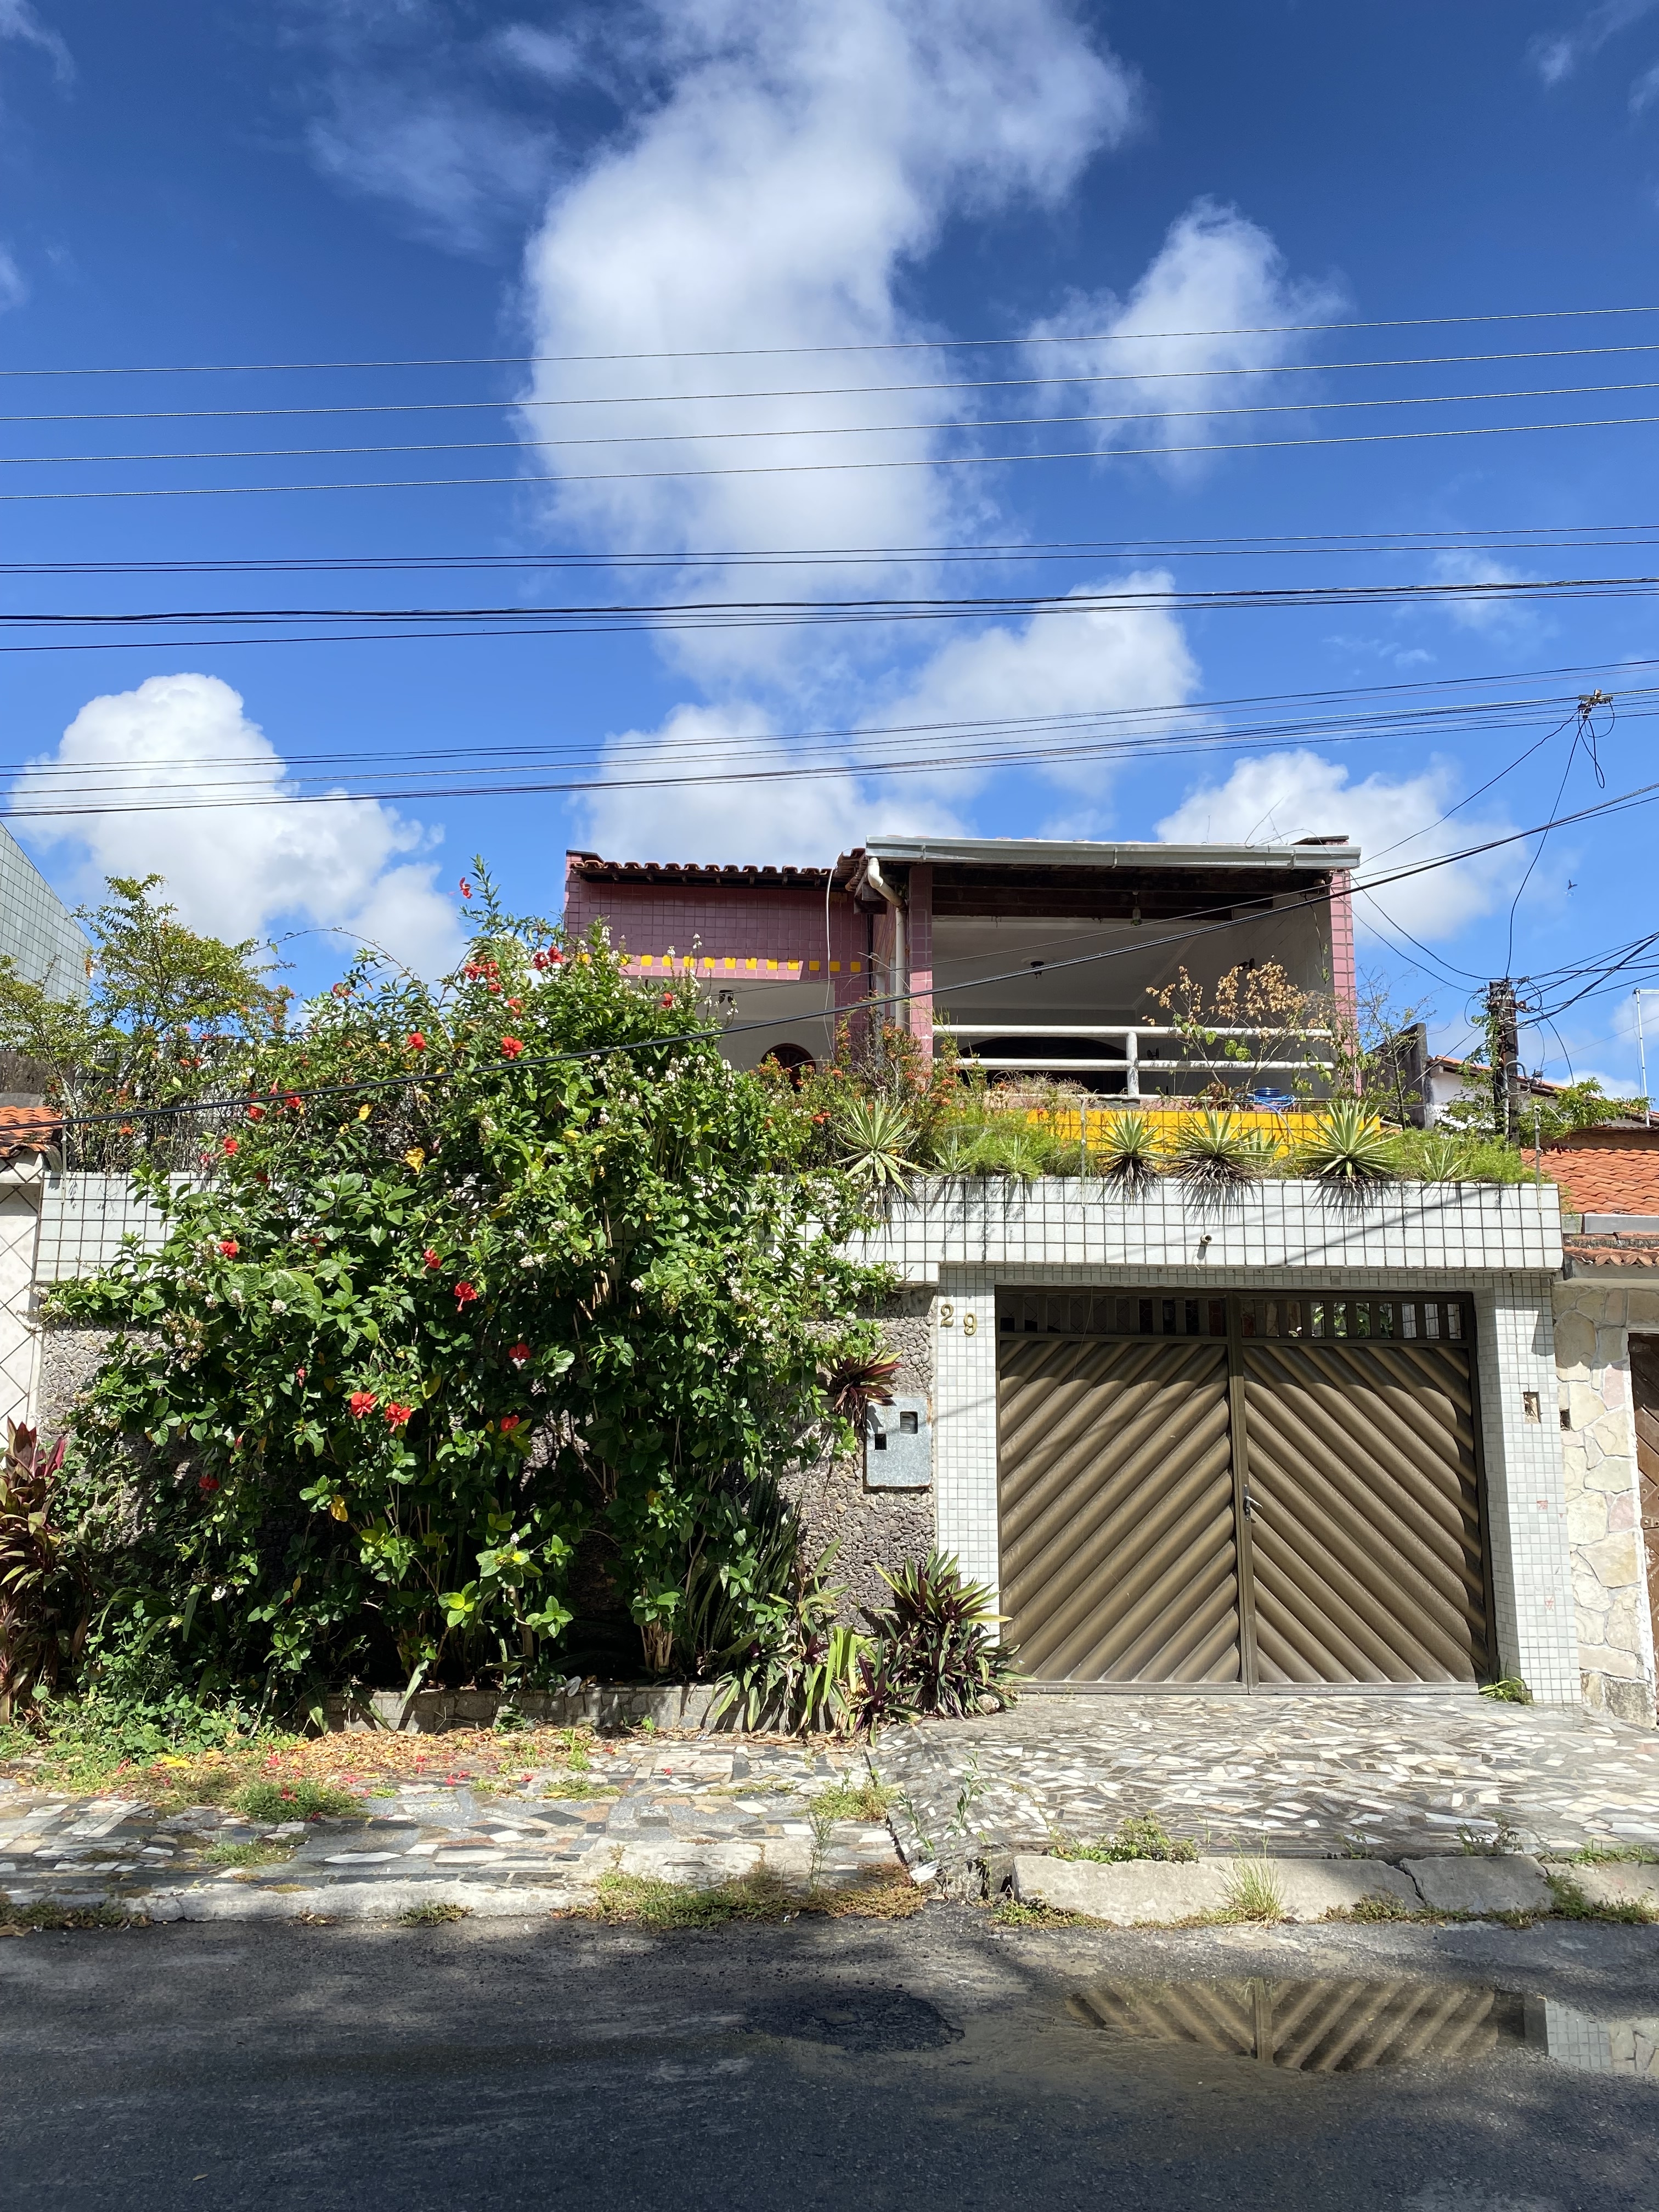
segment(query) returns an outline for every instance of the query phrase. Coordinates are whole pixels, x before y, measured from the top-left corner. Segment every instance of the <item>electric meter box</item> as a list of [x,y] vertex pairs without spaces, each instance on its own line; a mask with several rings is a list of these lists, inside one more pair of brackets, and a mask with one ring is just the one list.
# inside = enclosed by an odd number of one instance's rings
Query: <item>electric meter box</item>
[[931,1418],[926,1396],[896,1396],[890,1404],[872,1407],[867,1415],[866,1434],[866,1483],[868,1489],[917,1490],[931,1488],[933,1479]]

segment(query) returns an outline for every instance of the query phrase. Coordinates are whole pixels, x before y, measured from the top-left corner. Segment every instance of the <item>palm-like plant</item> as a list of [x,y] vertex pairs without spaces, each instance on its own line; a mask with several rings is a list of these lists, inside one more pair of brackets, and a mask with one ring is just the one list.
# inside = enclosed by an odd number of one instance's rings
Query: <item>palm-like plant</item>
[[1393,1180],[1396,1171],[1392,1144],[1358,1099],[1334,1100],[1321,1116],[1312,1134],[1302,1149],[1298,1164],[1311,1177],[1334,1186],[1352,1188]]
[[879,1613],[864,1609],[874,1640],[860,1654],[851,1705],[860,1725],[868,1727],[912,1713],[958,1717],[1012,1703],[1020,1682],[1012,1651],[995,1639],[1000,1620],[991,1589],[964,1578],[956,1559],[933,1550],[924,1560],[909,1562],[893,1574],[879,1569],[892,1592],[892,1604]]
[[902,1188],[911,1171],[917,1130],[908,1114],[890,1101],[877,1097],[854,1097],[845,1103],[836,1117],[834,1133],[842,1164],[852,1178],[875,1189]]
[[87,1633],[88,1588],[82,1566],[72,1558],[55,1516],[60,1504],[65,1439],[61,1437],[49,1453],[40,1449],[36,1431],[8,1421],[6,1445],[0,1459],[0,1723],[33,1705],[38,1689],[54,1689],[64,1665],[78,1658]]
[[1259,1179],[1272,1163],[1273,1145],[1256,1132],[1245,1127],[1231,1113],[1207,1111],[1182,1127],[1175,1146],[1175,1171],[1186,1184],[1200,1191],[1226,1191]]
[[1161,1146],[1150,1118],[1142,1112],[1113,1113],[1096,1149],[1103,1178],[1122,1192],[1133,1194],[1142,1192],[1157,1177]]

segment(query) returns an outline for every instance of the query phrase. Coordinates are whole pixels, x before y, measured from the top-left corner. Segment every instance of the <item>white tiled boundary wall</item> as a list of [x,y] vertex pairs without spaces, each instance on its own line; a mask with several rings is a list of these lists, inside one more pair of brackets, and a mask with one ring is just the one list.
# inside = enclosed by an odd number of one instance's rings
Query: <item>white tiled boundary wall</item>
[[1341,1202],[1310,1182],[1279,1182],[1250,1187],[1223,1203],[1200,1201],[1164,1182],[1139,1199],[1119,1197],[1093,1180],[944,1183],[890,1206],[884,1225],[853,1248],[860,1260],[889,1266],[908,1284],[933,1287],[935,1508],[939,1541],[974,1578],[999,1584],[995,1291],[1000,1285],[1213,1285],[1216,1288],[1474,1292],[1498,1644],[1502,1672],[1522,1675],[1540,1703],[1577,1704],[1580,1680],[1552,1323],[1552,1287],[1562,1263],[1558,1201],[1553,1186],[1400,1186],[1358,1202]]

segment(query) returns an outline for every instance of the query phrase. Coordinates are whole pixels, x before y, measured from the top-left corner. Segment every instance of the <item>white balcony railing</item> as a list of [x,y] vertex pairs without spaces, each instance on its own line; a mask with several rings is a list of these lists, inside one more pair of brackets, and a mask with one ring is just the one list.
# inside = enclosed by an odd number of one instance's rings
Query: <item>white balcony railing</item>
[[[950,1036],[964,1048],[964,1055],[988,1071],[1055,1074],[1120,1073],[1125,1077],[1125,1097],[1142,1097],[1142,1076],[1185,1073],[1231,1075],[1307,1071],[1325,1065],[1314,1049],[1296,1058],[1201,1057],[1188,1053],[1175,1058],[1156,1056],[1156,1048],[1181,1045],[1179,1032],[1158,1024],[1012,1024],[995,1022],[968,1023],[958,1020],[933,1024],[934,1036]],[[981,1037],[997,1041],[1068,1039],[1119,1042],[1121,1053],[1112,1057],[1024,1056],[998,1051],[991,1057],[972,1049],[972,1040]],[[1281,1043],[1283,1034],[1245,1028],[1215,1027],[1206,1032],[1214,1038],[1261,1039],[1268,1036]],[[1315,1046],[1328,1032],[1309,1032],[1309,1042]]]

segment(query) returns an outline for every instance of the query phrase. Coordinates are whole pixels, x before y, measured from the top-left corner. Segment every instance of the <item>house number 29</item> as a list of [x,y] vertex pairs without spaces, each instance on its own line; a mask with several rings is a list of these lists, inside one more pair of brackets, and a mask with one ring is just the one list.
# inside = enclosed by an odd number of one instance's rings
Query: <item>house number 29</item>
[[[939,1326],[945,1329],[954,1326],[956,1314],[954,1304],[949,1302],[942,1302],[939,1309]],[[977,1328],[977,1316],[970,1310],[963,1316],[962,1324],[963,1334],[969,1335],[975,1334]]]

